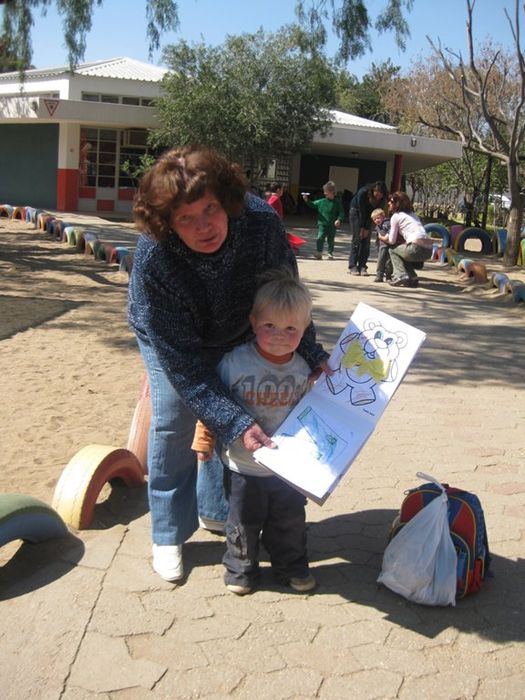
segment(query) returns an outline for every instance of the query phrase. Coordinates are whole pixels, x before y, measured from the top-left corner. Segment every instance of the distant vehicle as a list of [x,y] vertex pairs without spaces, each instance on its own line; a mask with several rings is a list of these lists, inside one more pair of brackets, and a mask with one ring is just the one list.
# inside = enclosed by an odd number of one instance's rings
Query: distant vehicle
[[502,209],[510,210],[511,201],[509,197],[505,195],[501,194],[489,194],[489,201]]

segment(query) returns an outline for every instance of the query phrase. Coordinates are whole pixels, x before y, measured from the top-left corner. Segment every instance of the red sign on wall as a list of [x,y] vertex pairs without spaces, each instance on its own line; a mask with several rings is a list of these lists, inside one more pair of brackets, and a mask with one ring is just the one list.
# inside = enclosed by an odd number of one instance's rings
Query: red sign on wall
[[44,103],[49,114],[49,116],[53,116],[59,104],[60,100],[56,99],[52,99],[46,98],[45,100],[44,98]]

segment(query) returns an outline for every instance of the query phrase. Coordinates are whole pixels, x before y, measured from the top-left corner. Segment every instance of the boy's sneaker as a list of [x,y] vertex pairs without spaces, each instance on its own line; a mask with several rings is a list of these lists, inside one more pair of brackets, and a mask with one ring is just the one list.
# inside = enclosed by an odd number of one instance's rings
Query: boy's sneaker
[[153,568],[160,577],[169,582],[173,582],[182,579],[184,575],[182,557],[182,545],[159,545],[153,544],[152,550],[153,554],[153,560],[152,564]]
[[202,516],[199,516],[199,524],[200,528],[211,532],[215,534],[224,534],[225,522],[223,521],[216,520]]
[[313,255],[315,259],[319,259],[318,260],[322,259],[322,253],[318,251],[315,251]]
[[328,258],[329,260],[333,260],[334,258],[334,257],[333,253],[328,253]]
[[231,592],[237,595],[242,596],[250,593],[253,589],[249,586],[245,586],[236,584],[226,584],[226,588]]
[[315,578],[310,574],[304,578],[294,577],[290,578],[289,582],[289,586],[294,590],[298,592],[306,592],[314,589],[317,585]]

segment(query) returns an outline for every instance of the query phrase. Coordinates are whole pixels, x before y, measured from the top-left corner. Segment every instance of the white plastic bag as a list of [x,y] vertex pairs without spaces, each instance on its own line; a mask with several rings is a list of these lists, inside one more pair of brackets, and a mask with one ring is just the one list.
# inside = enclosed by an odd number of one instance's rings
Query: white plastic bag
[[450,535],[447,511],[448,498],[442,485],[431,476],[418,472],[417,476],[438,485],[442,492],[407,522],[385,548],[381,572],[377,580],[395,592],[416,603],[437,606],[455,605],[456,585],[457,555]]

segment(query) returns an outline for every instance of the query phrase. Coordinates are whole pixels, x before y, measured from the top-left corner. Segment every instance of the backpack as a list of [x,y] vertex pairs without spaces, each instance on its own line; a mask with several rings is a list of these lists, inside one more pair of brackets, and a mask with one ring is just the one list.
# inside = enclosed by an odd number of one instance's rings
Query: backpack
[[[448,498],[448,517],[450,533],[457,555],[457,577],[456,598],[461,598],[479,590],[489,570],[490,557],[483,510],[478,497],[472,493],[443,484]],[[394,521],[390,535],[391,540],[408,521],[430,502],[442,493],[438,486],[432,483],[426,483],[418,487],[407,491],[398,516]],[[424,478],[428,476],[418,473]]]

